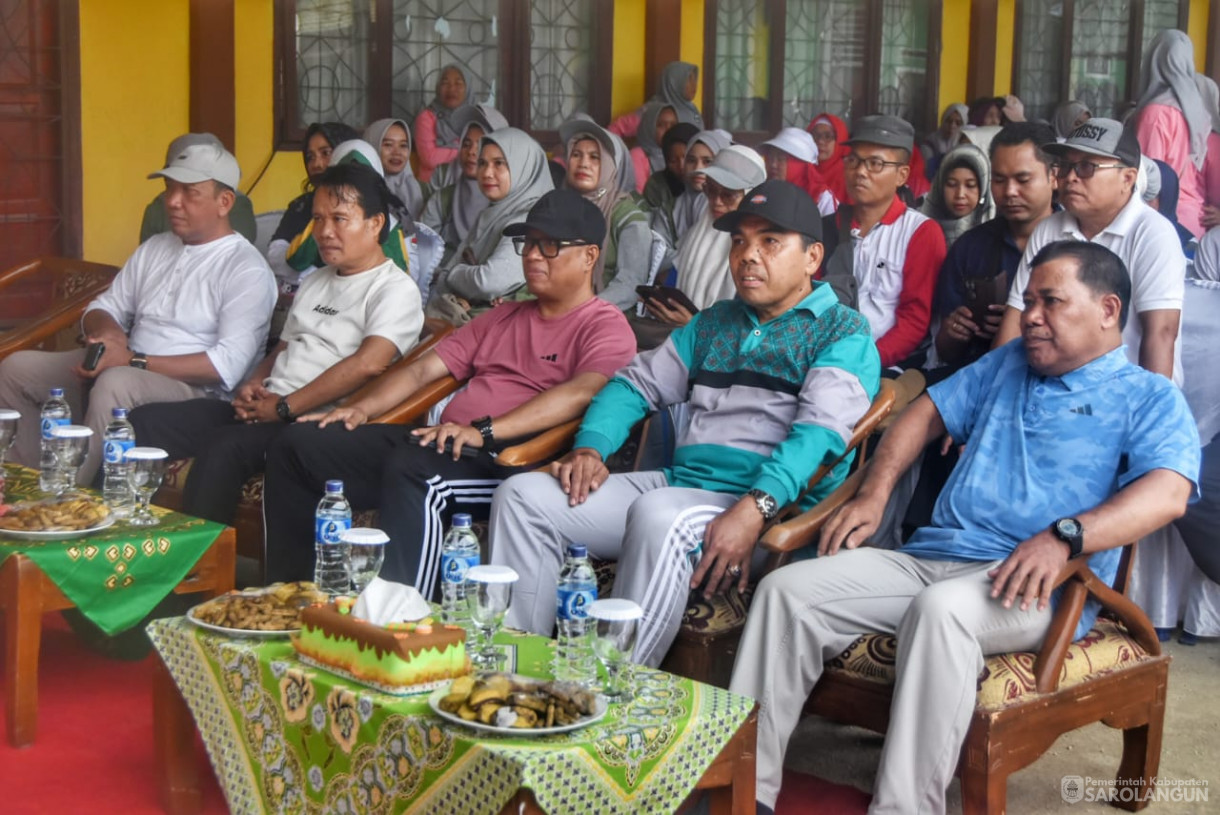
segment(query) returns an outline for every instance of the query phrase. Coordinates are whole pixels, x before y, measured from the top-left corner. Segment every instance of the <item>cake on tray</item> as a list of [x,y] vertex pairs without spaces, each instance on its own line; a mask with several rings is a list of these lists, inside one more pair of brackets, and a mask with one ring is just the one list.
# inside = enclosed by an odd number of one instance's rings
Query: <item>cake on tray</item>
[[413,694],[431,690],[471,671],[465,647],[466,633],[461,627],[437,624],[429,618],[416,622],[391,623],[381,626],[351,615],[351,598],[340,598],[331,603],[314,605],[301,610],[301,631],[291,639],[301,660],[392,694]]

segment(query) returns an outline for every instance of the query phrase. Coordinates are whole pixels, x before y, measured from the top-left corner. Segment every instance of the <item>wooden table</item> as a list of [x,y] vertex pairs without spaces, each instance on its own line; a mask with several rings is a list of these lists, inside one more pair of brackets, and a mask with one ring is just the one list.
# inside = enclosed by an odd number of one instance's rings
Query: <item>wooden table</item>
[[[16,553],[0,563],[0,611],[4,615],[6,731],[9,743],[16,748],[32,744],[37,735],[37,683],[42,617],[44,613],[72,608],[74,604],[58,589],[28,557]],[[200,558],[192,569],[174,589],[175,594],[204,593],[208,598],[233,590],[235,577],[235,531],[227,527]]]
[[[199,782],[199,761],[195,747],[197,730],[193,717],[177,686],[162,661],[157,659],[154,676],[153,723],[156,748],[158,785],[161,805],[169,815],[193,815],[202,809],[202,794]],[[757,705],[696,784],[696,791],[708,791],[711,815],[753,815],[755,807],[757,710]],[[522,789],[503,808],[501,815],[544,815],[528,789]]]

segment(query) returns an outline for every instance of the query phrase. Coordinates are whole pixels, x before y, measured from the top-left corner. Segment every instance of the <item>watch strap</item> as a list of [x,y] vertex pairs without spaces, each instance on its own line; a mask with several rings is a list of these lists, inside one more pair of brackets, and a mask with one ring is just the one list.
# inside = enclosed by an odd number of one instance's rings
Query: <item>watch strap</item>
[[484,445],[489,447],[495,444],[495,440],[491,416],[485,416],[476,419],[471,422],[471,426],[478,430],[483,437]]
[[148,361],[146,355],[141,352],[133,350],[131,359],[128,366],[143,370],[147,370]]
[[281,396],[276,403],[276,411],[279,418],[285,423],[292,422],[295,418],[287,401],[287,396]]

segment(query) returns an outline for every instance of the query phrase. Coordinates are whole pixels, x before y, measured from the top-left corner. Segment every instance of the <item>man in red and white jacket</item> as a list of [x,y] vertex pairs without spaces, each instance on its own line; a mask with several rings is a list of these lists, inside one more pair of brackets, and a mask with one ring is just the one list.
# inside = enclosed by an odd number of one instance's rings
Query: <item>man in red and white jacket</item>
[[[829,259],[823,274],[829,279],[850,269],[858,287],[856,309],[868,319],[884,368],[899,366],[923,347],[929,335],[932,299],[939,271],[947,253],[941,226],[913,209],[909,209],[897,195],[911,172],[909,164],[914,144],[914,130],[910,124],[893,116],[874,115],[861,118],[847,143],[852,150],[844,159],[846,186],[851,203],[825,219],[823,229]],[[839,237],[849,230],[850,246]]]

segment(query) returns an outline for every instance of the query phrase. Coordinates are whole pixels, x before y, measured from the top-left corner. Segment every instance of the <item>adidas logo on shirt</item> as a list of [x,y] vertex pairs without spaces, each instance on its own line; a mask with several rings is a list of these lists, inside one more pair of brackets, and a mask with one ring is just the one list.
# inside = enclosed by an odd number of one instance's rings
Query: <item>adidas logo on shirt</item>
[[540,356],[540,359],[553,362],[557,361],[557,354],[545,354]]
[[339,314],[339,310],[318,304],[312,310],[317,313],[323,314],[329,316],[333,316]]
[[1076,414],[1089,416],[1093,415],[1091,404],[1087,404],[1079,407],[1074,407],[1070,409],[1071,412]]

